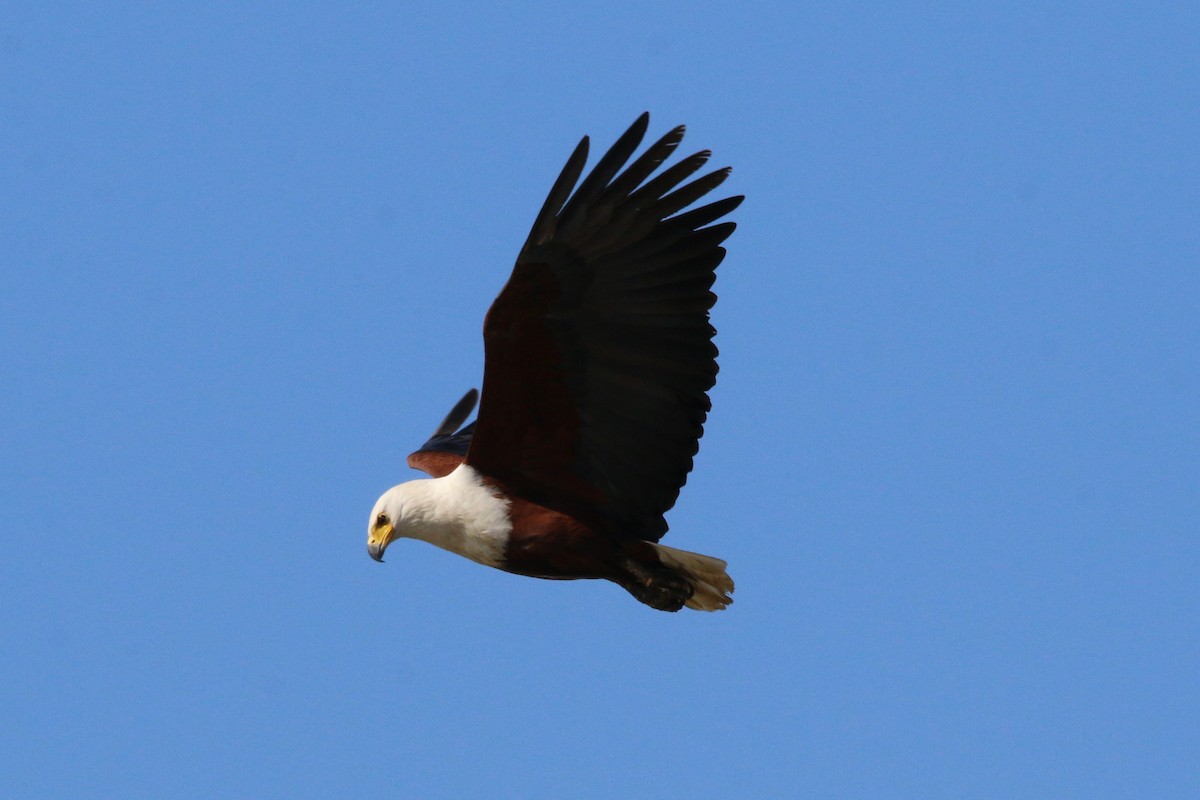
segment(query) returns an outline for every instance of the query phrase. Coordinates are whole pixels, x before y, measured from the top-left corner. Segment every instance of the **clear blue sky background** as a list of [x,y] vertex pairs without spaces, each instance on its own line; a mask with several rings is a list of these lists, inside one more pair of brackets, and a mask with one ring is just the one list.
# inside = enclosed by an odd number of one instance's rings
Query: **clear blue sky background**
[[[1179,798],[1200,796],[1200,271],[1200,13],[1191,4],[627,3],[595,4],[7,4],[0,14],[0,503],[0,793],[6,797],[456,797]],[[380,491],[413,475],[402,461],[482,372],[481,321],[561,164],[584,132],[602,148],[647,108],[655,135],[686,121],[691,145],[736,168],[728,187],[748,196],[717,285],[722,374],[697,468],[673,513],[668,543],[729,559],[738,602],[725,614],[655,613],[610,584],[541,582],[497,573],[419,543],[399,543],[382,566],[365,554],[366,516]]]

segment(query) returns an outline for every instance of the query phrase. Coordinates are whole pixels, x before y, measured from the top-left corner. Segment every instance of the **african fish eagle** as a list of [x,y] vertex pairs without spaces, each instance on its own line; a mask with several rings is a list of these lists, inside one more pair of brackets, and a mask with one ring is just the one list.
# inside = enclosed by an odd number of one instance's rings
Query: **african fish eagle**
[[683,211],[720,185],[731,171],[726,167],[684,183],[708,161],[710,151],[699,151],[651,177],[681,142],[686,128],[678,125],[627,165],[648,128],[649,113],[641,115],[581,182],[589,141],[585,136],[567,162],[537,216],[508,281],[484,318],[485,370],[477,420],[460,428],[475,407],[478,393],[469,391],[425,444],[408,458],[408,465],[432,476],[391,487],[376,501],[368,524],[368,552],[378,561],[395,538],[418,538],[483,564],[520,575],[552,579],[607,579],[620,585],[641,602],[663,611],[725,609],[734,587],[722,560],[657,544],[668,528],[665,518],[693,466],[718,369],[709,312],[716,300],[711,288],[734,222],[715,222],[735,209],[744,198],[733,196]]

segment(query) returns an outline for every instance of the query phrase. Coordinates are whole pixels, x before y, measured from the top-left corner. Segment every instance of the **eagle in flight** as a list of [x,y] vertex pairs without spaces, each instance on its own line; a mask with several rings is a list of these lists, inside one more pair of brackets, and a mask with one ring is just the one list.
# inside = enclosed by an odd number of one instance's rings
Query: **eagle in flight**
[[[484,318],[485,365],[481,397],[471,389],[407,464],[432,476],[389,488],[374,505],[368,524],[368,553],[378,561],[396,538],[420,539],[483,564],[520,575],[552,579],[607,579],[621,586],[642,603],[663,611],[724,609],[732,600],[733,583],[722,560],[658,544],[668,527],[663,515],[672,507],[693,466],[718,369],[709,312],[716,300],[711,288],[734,222],[717,222],[741,204],[741,195],[722,199],[685,211],[727,179],[729,167],[689,180],[709,160],[709,151],[700,151],[655,174],[681,142],[686,128],[676,126],[630,163],[648,128],[649,113],[641,115],[579,183],[588,155],[588,137],[575,148],[537,216],[508,281]],[[479,399],[477,420],[461,428]]]

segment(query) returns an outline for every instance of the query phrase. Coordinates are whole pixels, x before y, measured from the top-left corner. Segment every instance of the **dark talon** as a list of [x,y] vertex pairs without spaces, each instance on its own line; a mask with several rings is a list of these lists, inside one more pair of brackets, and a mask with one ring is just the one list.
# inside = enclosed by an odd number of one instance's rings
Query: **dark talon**
[[690,582],[671,571],[663,569],[658,570],[634,569],[635,579],[621,584],[639,601],[658,610],[669,611],[679,611],[693,594],[694,589]]

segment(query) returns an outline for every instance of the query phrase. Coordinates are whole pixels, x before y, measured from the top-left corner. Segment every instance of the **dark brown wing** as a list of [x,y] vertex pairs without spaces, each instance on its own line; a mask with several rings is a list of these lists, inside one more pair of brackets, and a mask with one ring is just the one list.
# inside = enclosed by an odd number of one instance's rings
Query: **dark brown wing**
[[575,189],[587,158],[588,138],[582,140],[554,185],[519,256],[508,283],[490,309],[485,322],[485,376],[477,430],[467,456],[468,463],[530,500],[604,524],[615,535],[656,541],[668,529],[662,516],[674,503],[692,467],[717,370],[708,313],[716,299],[710,288],[725,251],[720,245],[734,230],[733,222],[709,225],[738,206],[742,197],[732,197],[678,214],[719,185],[730,171],[723,168],[680,186],[709,159],[704,150],[649,178],[683,139],[683,125],[672,130],[626,167],[648,127],[648,114],[643,114]]
[[442,477],[450,473],[464,461],[472,439],[475,423],[460,427],[473,411],[479,394],[475,389],[470,389],[457,403],[430,438],[416,451],[408,456],[407,463],[411,468],[423,471],[434,477]]

